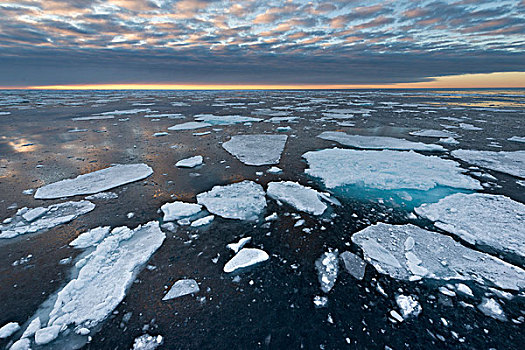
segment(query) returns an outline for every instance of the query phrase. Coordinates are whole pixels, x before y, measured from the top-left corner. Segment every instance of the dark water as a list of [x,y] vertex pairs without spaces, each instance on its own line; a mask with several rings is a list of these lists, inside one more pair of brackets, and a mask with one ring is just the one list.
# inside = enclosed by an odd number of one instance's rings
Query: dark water
[[[85,230],[104,225],[133,227],[160,218],[159,206],[174,199],[195,202],[195,195],[218,185],[249,179],[264,185],[275,180],[291,180],[323,190],[322,184],[304,174],[306,163],[300,158],[304,152],[341,145],[315,137],[322,131],[344,131],[350,134],[402,137],[409,140],[433,143],[439,139],[412,136],[407,133],[421,129],[447,129],[460,135],[458,145],[445,145],[446,149],[523,150],[525,144],[506,140],[513,136],[525,136],[525,92],[521,90],[479,90],[471,91],[178,91],[109,91],[75,92],[9,91],[0,92],[0,112],[11,112],[0,116],[0,220],[14,215],[16,208],[45,206],[62,200],[37,200],[21,191],[107,167],[114,163],[146,163],[155,170],[148,179],[116,188],[117,199],[98,201],[94,211],[46,232],[24,235],[0,242],[0,325],[13,321],[25,323],[48,297],[69,281],[71,265],[60,265],[59,260],[80,254],[67,244]],[[335,193],[343,205],[333,207],[320,218],[299,212],[306,225],[294,228],[296,210],[269,200],[266,215],[278,211],[280,219],[270,225],[217,218],[210,226],[198,229],[179,228],[175,233],[167,233],[167,239],[147,263],[157,268],[140,272],[123,301],[101,326],[85,349],[129,349],[136,337],[145,333],[163,335],[165,349],[339,348],[407,349],[520,349],[525,339],[523,324],[525,309],[523,291],[509,300],[499,299],[509,320],[503,323],[484,315],[475,308],[460,306],[460,300],[476,306],[488,291],[481,285],[466,283],[474,290],[475,298],[447,297],[437,291],[446,281],[402,282],[380,274],[368,265],[364,280],[358,282],[342,269],[325,308],[314,308],[313,297],[322,294],[313,262],[330,248],[362,254],[350,239],[353,233],[377,222],[429,224],[409,218],[407,207],[398,201],[378,201],[378,194],[349,189]],[[275,132],[276,127],[289,125],[292,129],[279,166],[285,171],[278,175],[266,173],[268,166],[245,166],[220,146],[234,134]],[[173,131],[167,136],[153,137],[174,124],[193,120],[194,114],[240,115],[267,118],[271,116],[253,114],[258,109],[272,109],[303,118],[298,122],[241,124],[215,127],[209,135],[193,136],[194,131]],[[268,262],[231,274],[222,273],[222,267],[232,256],[225,246],[243,236],[252,236],[252,246],[263,249],[272,256]],[[505,195],[525,203],[525,188],[509,175],[485,169],[480,171],[496,177],[483,192]],[[388,318],[390,310],[396,309],[395,294],[415,294],[424,310],[419,316],[394,325]],[[73,121],[73,117],[146,107],[161,113],[181,113],[185,120],[143,118],[144,112],[105,120]],[[161,301],[167,287],[180,278],[192,278],[199,282],[201,292],[166,302]],[[368,115],[355,114],[351,127],[320,119],[327,109],[363,109],[373,109]],[[175,161],[198,154],[203,155],[205,165],[196,169],[174,168]],[[462,121],[483,128],[477,131],[457,128]],[[12,262],[32,254],[27,263],[12,267]],[[188,106],[173,106],[172,102],[184,102]],[[0,347],[7,346],[9,341],[1,340]],[[130,212],[136,213],[132,219],[125,215]],[[88,131],[70,133],[76,128]],[[130,313],[128,323],[121,320]],[[449,159],[448,152],[439,156]]]

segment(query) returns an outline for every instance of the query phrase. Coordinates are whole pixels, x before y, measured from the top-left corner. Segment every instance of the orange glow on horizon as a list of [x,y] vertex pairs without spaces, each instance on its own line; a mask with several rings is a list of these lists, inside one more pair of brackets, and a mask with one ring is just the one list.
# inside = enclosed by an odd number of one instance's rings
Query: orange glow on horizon
[[312,89],[421,89],[443,88],[445,89],[478,88],[525,88],[525,72],[496,72],[498,73],[480,74],[470,74],[436,77],[431,77],[429,82],[383,84],[215,84],[197,83],[193,84],[189,83],[121,83],[105,84],[51,85],[16,87],[0,87],[0,89],[16,89],[27,90],[32,89],[55,90],[289,90]]

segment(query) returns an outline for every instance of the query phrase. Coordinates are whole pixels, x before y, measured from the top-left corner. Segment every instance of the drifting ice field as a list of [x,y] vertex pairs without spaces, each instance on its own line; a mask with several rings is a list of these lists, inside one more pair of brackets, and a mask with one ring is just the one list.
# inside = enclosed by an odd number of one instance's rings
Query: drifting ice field
[[423,348],[514,349],[522,348],[525,307],[525,91],[248,91],[237,92],[103,91],[81,92],[2,91],[0,97],[0,349],[139,349],[322,348],[419,349]]

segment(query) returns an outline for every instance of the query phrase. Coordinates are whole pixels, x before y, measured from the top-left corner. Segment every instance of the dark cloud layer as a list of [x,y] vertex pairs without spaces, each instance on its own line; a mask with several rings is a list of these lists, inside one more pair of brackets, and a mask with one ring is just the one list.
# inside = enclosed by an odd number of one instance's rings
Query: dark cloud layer
[[281,83],[367,84],[426,81],[427,77],[469,73],[485,73],[509,71],[525,71],[525,7],[523,1],[301,1],[297,0],[279,1],[246,0],[238,2],[205,0],[150,0],[76,0],[72,1],[52,0],[8,0],[0,4],[0,86],[57,84],[162,82],[167,83]]

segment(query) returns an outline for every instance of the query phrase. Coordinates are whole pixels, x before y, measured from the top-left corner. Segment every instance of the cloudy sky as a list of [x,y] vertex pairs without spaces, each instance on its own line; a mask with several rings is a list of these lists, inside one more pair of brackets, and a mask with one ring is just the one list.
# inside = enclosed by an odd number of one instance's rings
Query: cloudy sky
[[525,0],[396,1],[318,0],[242,0],[238,1],[186,0],[1,0],[0,5],[0,86],[23,86],[69,84],[150,83],[263,84],[385,84],[429,81],[429,77],[481,73],[525,71]]

